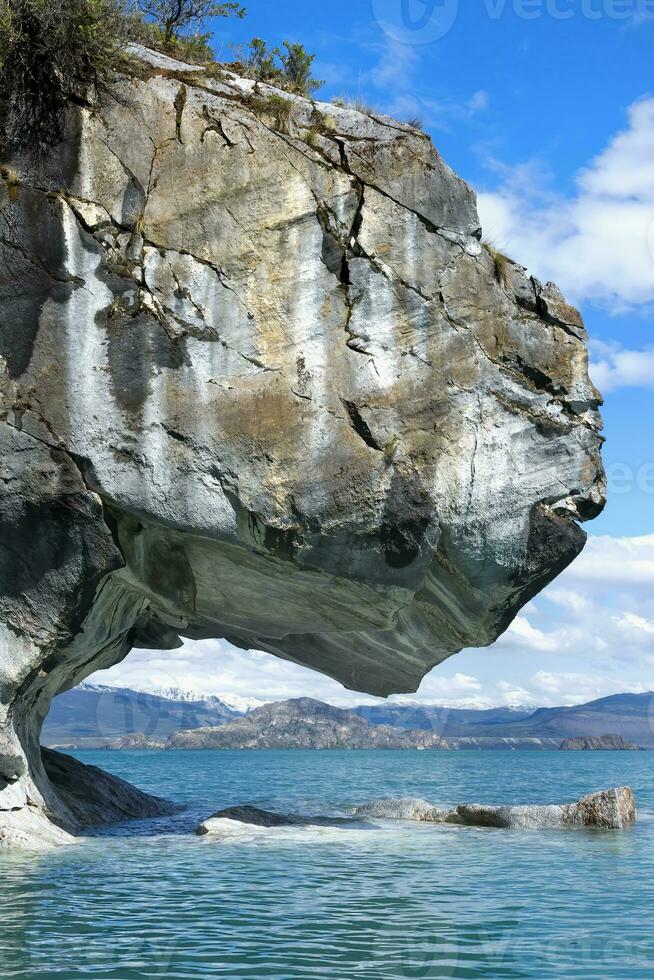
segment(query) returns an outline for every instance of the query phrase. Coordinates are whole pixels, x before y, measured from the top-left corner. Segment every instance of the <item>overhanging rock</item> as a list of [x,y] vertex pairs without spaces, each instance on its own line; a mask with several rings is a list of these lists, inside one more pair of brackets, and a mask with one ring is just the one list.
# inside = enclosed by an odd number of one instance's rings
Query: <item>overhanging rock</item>
[[414,691],[427,671],[457,650],[493,643],[526,602],[577,556],[586,538],[578,523],[599,514],[604,502],[598,394],[589,380],[585,331],[578,314],[551,283],[545,287],[482,245],[474,194],[444,163],[425,135],[391,119],[286,96],[293,104],[283,113],[272,90],[225,73],[220,78],[159,61],[141,50],[132,76],[116,81],[117,98],[93,110],[71,110],[67,139],[36,172],[21,160],[9,161],[19,175],[0,184],[0,352],[3,356],[0,507],[0,800],[57,814],[60,803],[43,770],[38,749],[40,725],[53,696],[124,657],[134,645],[171,649],[185,637],[220,637],[314,667],[351,688],[375,694]]

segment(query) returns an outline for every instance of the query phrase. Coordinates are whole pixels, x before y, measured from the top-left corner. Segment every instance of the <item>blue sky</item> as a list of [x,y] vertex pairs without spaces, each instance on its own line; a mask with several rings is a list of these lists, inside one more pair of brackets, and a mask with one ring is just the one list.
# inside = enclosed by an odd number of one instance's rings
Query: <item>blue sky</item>
[[[621,690],[654,690],[654,337],[654,80],[651,69],[654,40],[654,0],[330,0],[330,4],[252,0],[245,20],[214,21],[217,56],[228,61],[232,48],[259,35],[275,46],[285,39],[300,41],[316,55],[315,75],[327,82],[319,97],[359,99],[400,118],[420,117],[446,161],[477,189],[484,233],[541,279],[553,278],[583,311],[590,333],[594,379],[605,395],[606,457],[610,494],[606,514],[588,527],[592,542],[578,563],[524,611],[507,635],[492,650],[464,652],[433,672],[419,691],[424,700],[458,703],[568,703]],[[358,702],[332,682],[259,653],[244,654],[217,643],[189,645],[176,656],[133,653],[126,663],[97,679],[146,686],[210,687],[214,693],[257,698],[311,695],[342,703]]]

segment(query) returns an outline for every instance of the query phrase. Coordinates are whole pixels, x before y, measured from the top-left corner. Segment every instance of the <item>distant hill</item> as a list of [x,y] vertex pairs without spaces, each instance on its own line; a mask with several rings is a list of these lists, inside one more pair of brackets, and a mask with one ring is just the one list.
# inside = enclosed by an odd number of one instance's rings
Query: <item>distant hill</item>
[[485,709],[465,708],[461,709],[437,706],[401,705],[391,703],[385,704],[360,706],[352,709],[363,718],[373,724],[388,724],[396,727],[440,731],[443,735],[446,730],[449,736],[471,736],[471,725],[494,728],[509,725],[516,721],[528,718],[533,714],[535,708],[518,708],[504,707]]
[[586,704],[570,707],[540,708],[530,712],[495,709],[485,711],[438,708],[406,705],[366,706],[355,709],[361,716],[372,721],[379,719],[399,727],[409,726],[413,728],[430,727],[447,740],[458,737],[487,738],[536,738],[561,740],[572,737],[602,736],[609,731],[641,746],[654,747],[654,693],[633,694],[627,693],[609,696]]
[[165,742],[170,735],[181,730],[221,725],[237,717],[240,713],[229,707],[218,698],[210,697],[200,700],[179,700],[125,689],[83,684],[54,699],[43,728],[42,743],[50,747],[59,745],[89,747],[101,746],[114,739],[134,735],[143,735],[150,739]]
[[371,725],[352,711],[337,708],[309,698],[303,698],[264,705],[235,720],[221,726],[177,733],[168,740],[166,747],[173,749],[369,749],[404,749],[421,748],[438,749],[447,747],[440,737],[432,732],[422,731],[414,732],[387,726]]
[[613,750],[632,751],[637,750],[637,747],[622,737],[618,735],[607,734],[602,736],[596,736],[572,738],[566,739],[562,741],[560,748],[567,751],[576,750]]
[[[172,735],[182,744],[210,740],[223,748],[231,738],[234,748],[248,742],[260,747],[311,746],[312,739],[322,747],[331,741],[335,746],[340,739],[351,747],[405,747],[410,744],[436,744],[441,737],[453,748],[467,749],[490,748],[558,748],[564,739],[599,737],[609,732],[639,746],[654,748],[654,694],[618,694],[575,707],[537,708],[454,709],[435,706],[385,704],[360,707],[347,711],[307,698],[262,705],[244,714],[215,697],[202,698],[170,689],[165,696],[94,685],[83,685],[55,699],[44,728],[43,743],[48,746],[95,747],[122,740],[121,748],[164,745]],[[226,725],[231,726],[223,735],[215,734]],[[375,735],[366,726],[378,729]]]

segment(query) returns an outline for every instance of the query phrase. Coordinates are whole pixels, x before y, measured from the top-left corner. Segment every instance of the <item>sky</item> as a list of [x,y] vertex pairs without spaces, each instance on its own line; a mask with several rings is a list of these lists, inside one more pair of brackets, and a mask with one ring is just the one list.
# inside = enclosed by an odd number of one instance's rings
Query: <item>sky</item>
[[[577,562],[529,605],[492,649],[462,652],[433,671],[409,700],[448,704],[573,704],[620,691],[654,691],[654,77],[651,70],[654,41],[654,0],[390,0],[334,0],[322,5],[291,0],[250,0],[246,19],[212,22],[217,57],[228,61],[236,47],[259,35],[273,45],[298,40],[316,54],[315,75],[326,82],[318,97],[358,99],[401,119],[419,117],[447,162],[476,189],[484,235],[543,281],[554,280],[583,312],[591,339],[592,378],[603,392],[609,503],[603,516],[586,527],[590,542]],[[329,679],[261,653],[236,651],[223,641],[205,641],[165,655],[134,650],[125,663],[95,677],[100,682],[147,688],[181,687],[250,702],[308,695],[344,705],[374,700],[350,693]]]

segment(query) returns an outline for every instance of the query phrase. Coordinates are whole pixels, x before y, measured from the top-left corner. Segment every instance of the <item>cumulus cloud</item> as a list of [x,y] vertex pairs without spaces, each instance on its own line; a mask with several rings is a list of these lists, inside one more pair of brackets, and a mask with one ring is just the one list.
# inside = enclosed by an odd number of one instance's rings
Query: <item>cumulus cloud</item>
[[556,639],[553,637],[534,627],[524,615],[520,615],[514,620],[506,634],[507,642],[509,638],[516,645],[544,652],[552,651],[556,649]]
[[595,340],[591,346],[591,373],[595,383],[604,394],[623,388],[639,387],[644,388],[654,388],[654,346],[640,351],[624,349],[617,343],[609,344]]
[[534,274],[543,279],[553,279],[562,286],[573,302],[594,302],[617,314],[654,303],[654,167],[654,98],[642,98],[630,106],[626,128],[612,138],[608,145],[577,176],[575,193],[570,197],[563,197],[552,192],[547,172],[536,162],[509,168],[488,156],[487,162],[500,181],[499,186],[479,195],[479,208],[485,234],[526,263]]
[[654,535],[634,537],[622,537],[596,536],[590,537],[587,545],[582,554],[558,582],[573,583],[591,584],[606,592],[616,588],[631,590],[636,601],[650,598],[654,581]]

